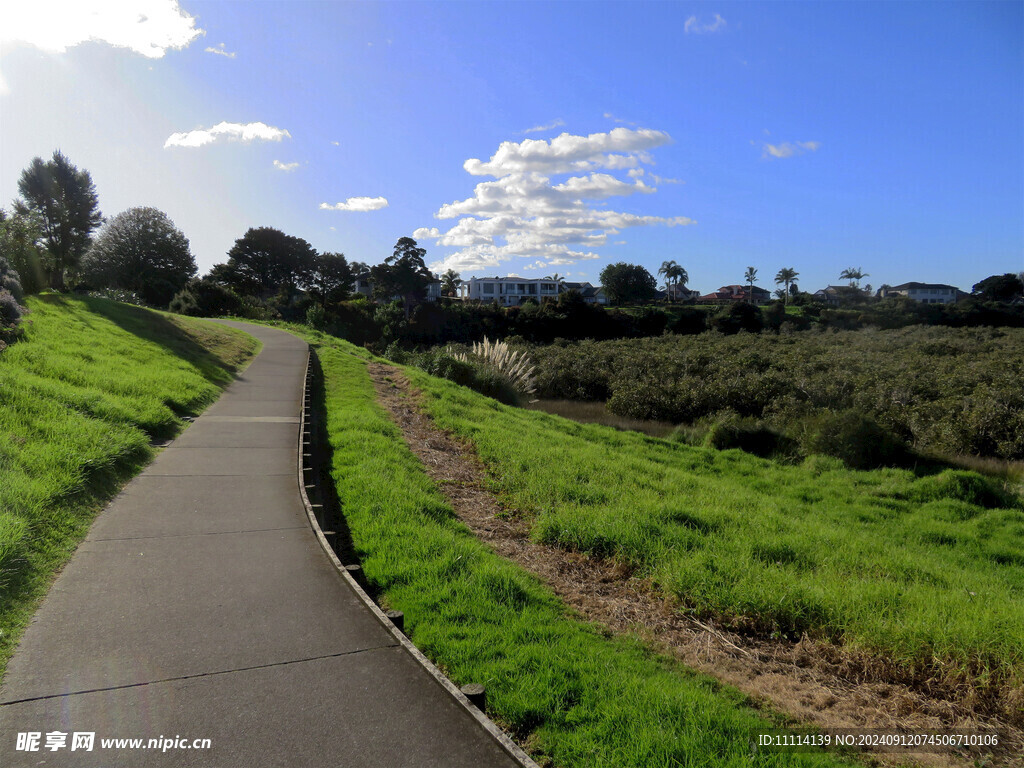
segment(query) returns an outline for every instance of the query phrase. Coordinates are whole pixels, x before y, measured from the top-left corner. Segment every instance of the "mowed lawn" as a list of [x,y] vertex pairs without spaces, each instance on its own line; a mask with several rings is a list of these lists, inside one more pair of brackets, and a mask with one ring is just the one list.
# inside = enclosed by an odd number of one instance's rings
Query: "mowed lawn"
[[205,322],[165,314],[105,300],[46,295],[28,298],[29,313],[25,319],[26,337],[0,353],[0,635],[1,672],[37,602],[53,575],[84,535],[97,510],[153,456],[152,440],[174,436],[182,424],[181,416],[195,414],[212,402],[258,349],[258,342],[244,333]]
[[333,475],[352,541],[365,573],[386,606],[404,611],[406,630],[413,642],[460,685],[476,681],[487,685],[487,712],[548,766],[830,766],[850,764],[836,755],[758,750],[751,746],[757,735],[780,727],[783,720],[753,706],[743,695],[650,650],[633,638],[616,638],[572,616],[551,590],[530,574],[480,543],[456,516],[377,400],[366,366],[369,354],[345,342],[292,327],[316,347],[324,373],[327,426],[333,453]]
[[979,703],[1020,721],[1024,713],[1024,508],[1016,490],[972,472],[948,470],[920,477],[907,470],[852,471],[834,459],[815,455],[796,466],[775,463],[735,450],[715,451],[505,406],[415,369],[407,369],[412,381],[424,392],[427,410],[439,426],[472,443],[489,470],[492,486],[505,506],[531,515],[533,537],[547,544],[623,561],[679,600],[682,609],[764,635],[796,639],[805,633],[870,655],[897,675],[947,690],[969,687]]

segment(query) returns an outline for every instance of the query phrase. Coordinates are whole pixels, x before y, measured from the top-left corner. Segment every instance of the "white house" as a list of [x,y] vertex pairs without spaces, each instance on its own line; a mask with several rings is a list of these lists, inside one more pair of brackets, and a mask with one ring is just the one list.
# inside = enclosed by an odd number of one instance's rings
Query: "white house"
[[[356,276],[354,280],[353,292],[364,295],[368,298],[372,298],[373,294],[373,282],[371,278],[370,272],[365,272]],[[427,301],[435,302],[441,299],[441,283],[435,274],[435,280],[428,285],[425,298]],[[401,297],[395,296],[396,299]]]
[[532,298],[538,301],[546,297],[556,297],[559,292],[559,282],[549,278],[532,279],[511,276],[507,277],[478,278],[472,277],[460,285],[460,296],[465,299],[489,302],[495,301],[504,306],[517,306],[526,298]]
[[940,304],[955,303],[961,293],[957,287],[944,284],[932,284],[916,282],[910,282],[895,286],[881,288],[878,292],[879,298],[901,295],[926,304]]

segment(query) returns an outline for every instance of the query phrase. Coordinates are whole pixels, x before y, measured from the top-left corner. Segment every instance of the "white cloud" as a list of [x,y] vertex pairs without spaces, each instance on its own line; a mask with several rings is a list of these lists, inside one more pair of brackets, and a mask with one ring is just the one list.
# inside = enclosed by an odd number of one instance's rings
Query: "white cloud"
[[640,162],[648,162],[643,151],[668,143],[671,139],[668,134],[660,131],[645,129],[632,130],[619,126],[606,133],[596,133],[585,137],[564,133],[549,141],[527,139],[520,143],[503,142],[487,163],[475,158],[464,162],[464,169],[472,175],[488,175],[500,178],[509,174],[534,172],[550,174],[585,171],[600,168],[623,168],[634,167]]
[[340,146],[340,142],[338,141],[331,141],[331,144],[335,146]]
[[441,234],[438,228],[434,227],[428,228],[421,227],[414,230],[412,237],[417,240],[430,238],[433,239],[439,238]]
[[233,59],[237,56],[236,52],[229,52],[225,50],[225,43],[221,42],[217,47],[209,47],[205,48],[205,52],[223,56],[227,58]]
[[0,29],[0,41],[26,43],[46,51],[61,52],[87,41],[103,42],[112,46],[126,48],[149,58],[162,58],[167,50],[184,48],[205,31],[196,27],[196,19],[181,9],[176,0],[78,0],[74,2],[62,2],[58,0],[27,0],[5,4],[3,25]]
[[816,151],[821,146],[820,142],[814,141],[801,142],[784,142],[778,145],[764,144],[762,155],[762,159],[773,158],[781,159]]
[[383,197],[350,197],[346,201],[337,203],[333,205],[326,203],[321,203],[319,208],[325,210],[347,211],[358,212],[365,212],[377,210],[387,207],[388,203],[387,199]]
[[278,169],[287,172],[294,170],[299,166],[299,162],[285,163],[275,159],[273,162],[273,166]]
[[564,126],[565,122],[560,117],[547,125],[539,125],[525,130],[523,133],[541,132]]
[[209,129],[198,129],[193,131],[173,134],[166,140],[164,148],[175,146],[186,147],[200,147],[214,142],[222,138],[228,141],[238,141],[249,142],[257,140],[264,141],[280,141],[286,137],[292,137],[288,131],[257,122],[245,124],[222,122]]
[[699,22],[696,16],[689,17],[685,23],[684,30],[687,34],[693,33],[698,34],[712,33],[718,31],[726,26],[726,22],[720,15],[716,13],[713,21],[704,23]]
[[[504,142],[488,163],[469,160],[464,166],[472,175],[490,174],[498,178],[476,184],[472,197],[440,206],[434,217],[441,220],[459,219],[445,232],[424,228],[416,232],[430,232],[439,246],[459,248],[457,252],[430,267],[434,269],[478,270],[497,266],[513,258],[533,259],[533,265],[570,265],[580,260],[600,258],[594,249],[607,245],[609,237],[630,226],[682,226],[695,223],[687,217],[661,217],[614,211],[592,202],[614,197],[653,193],[657,190],[645,182],[643,170],[634,166],[653,161],[646,150],[672,141],[664,132],[618,128],[609,133],[586,136],[562,135],[551,141]],[[579,170],[589,171],[554,183],[550,177]],[[630,168],[627,180],[606,172]]]

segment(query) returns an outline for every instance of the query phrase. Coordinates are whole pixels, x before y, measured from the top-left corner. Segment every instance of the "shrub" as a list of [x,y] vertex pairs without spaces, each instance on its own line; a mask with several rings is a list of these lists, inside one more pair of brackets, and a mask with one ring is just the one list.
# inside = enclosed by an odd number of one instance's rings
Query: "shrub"
[[722,450],[732,448],[736,448],[761,457],[784,456],[795,456],[797,452],[796,441],[772,429],[758,419],[744,418],[732,413],[719,417],[711,426],[704,438],[705,446]]
[[326,323],[326,311],[322,305],[315,303],[306,310],[306,325],[316,330],[324,330]]
[[913,501],[926,502],[947,499],[952,499],[987,508],[999,508],[1016,506],[1014,497],[993,481],[974,472],[957,470],[947,470],[938,474],[920,479],[914,484],[910,497]]
[[243,315],[242,300],[234,291],[207,278],[189,280],[184,289],[174,296],[170,304],[170,311],[193,316],[212,317],[227,315]]
[[0,290],[5,290],[13,296],[14,300],[20,304],[24,298],[24,293],[18,272],[11,267],[7,260],[2,256],[0,256]]
[[[504,378],[511,389],[524,395],[531,395],[536,391],[534,381],[534,366],[524,351],[512,351],[506,342],[491,342],[485,337],[482,343],[474,342],[472,350],[472,356],[478,364],[478,381],[482,372],[488,373],[487,380],[497,377]],[[470,362],[470,357],[464,354],[459,356],[464,362]]]
[[710,326],[714,329],[726,334],[734,334],[744,330],[754,333],[758,333],[764,328],[764,319],[761,310],[754,305],[744,302],[735,302],[730,306],[723,309],[710,318]]
[[908,448],[890,432],[871,419],[856,411],[848,410],[839,413],[828,412],[813,419],[805,431],[802,447],[807,454],[823,454],[840,459],[849,467],[857,469],[868,469],[886,466],[896,466],[906,462],[909,453]]
[[25,310],[8,290],[0,289],[0,351],[9,342],[20,336],[19,324]]

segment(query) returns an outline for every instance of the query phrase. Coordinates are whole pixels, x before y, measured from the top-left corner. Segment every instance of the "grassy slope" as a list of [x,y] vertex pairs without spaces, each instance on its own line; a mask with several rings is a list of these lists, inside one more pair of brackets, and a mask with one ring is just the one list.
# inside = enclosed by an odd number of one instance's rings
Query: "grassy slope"
[[975,473],[949,472],[921,479],[903,470],[849,471],[832,459],[812,457],[800,466],[783,466],[739,452],[702,449],[503,406],[412,369],[410,376],[426,393],[429,412],[442,427],[472,442],[492,475],[494,488],[508,506],[534,514],[534,536],[546,543],[624,560],[695,610],[763,631],[797,636],[802,632],[850,644],[884,656],[911,673],[945,676],[949,682],[969,682],[983,694],[1024,680],[1024,513],[1020,501]]
[[699,766],[837,765],[837,758],[828,755],[751,753],[750,736],[780,723],[755,712],[741,695],[666,658],[653,655],[632,639],[612,639],[570,617],[554,595],[530,575],[487,549],[458,521],[376,400],[365,365],[366,353],[346,343],[307,332],[306,338],[317,344],[326,382],[326,400],[335,480],[351,534],[367,577],[382,591],[385,603],[406,613],[406,628],[413,641],[460,683],[481,682],[487,685],[489,712],[535,752],[559,766]]
[[30,298],[25,339],[0,353],[0,607],[0,672],[5,665],[40,596],[86,532],[97,510],[153,456],[150,439],[171,437],[181,427],[180,415],[195,414],[215,399],[234,374],[257,350],[257,341],[235,330],[99,299],[74,299],[50,295]]

